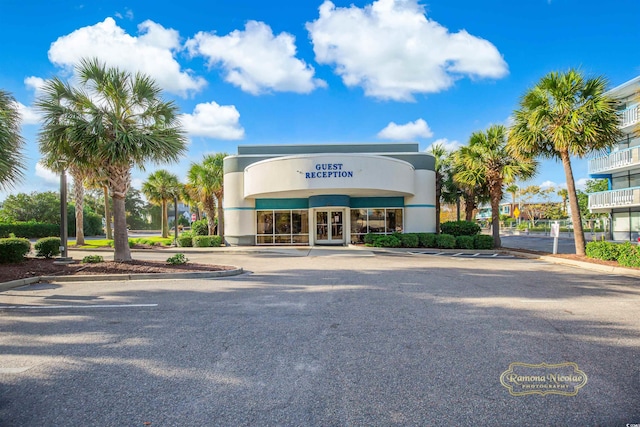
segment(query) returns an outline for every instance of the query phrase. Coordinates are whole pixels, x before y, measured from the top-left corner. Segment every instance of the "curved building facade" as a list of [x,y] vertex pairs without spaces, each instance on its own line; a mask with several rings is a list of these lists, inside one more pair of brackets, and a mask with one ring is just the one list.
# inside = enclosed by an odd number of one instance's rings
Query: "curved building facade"
[[239,146],[237,155],[228,156],[224,161],[224,202],[225,238],[229,245],[342,245],[361,242],[366,233],[389,234],[395,232],[435,232],[435,158],[419,150],[418,144],[405,144],[297,145],[252,146]]

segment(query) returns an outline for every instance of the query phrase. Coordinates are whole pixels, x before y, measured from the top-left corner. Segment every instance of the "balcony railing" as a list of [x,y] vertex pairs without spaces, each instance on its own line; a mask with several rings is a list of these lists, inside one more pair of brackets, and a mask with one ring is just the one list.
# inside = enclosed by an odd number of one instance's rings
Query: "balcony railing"
[[639,122],[640,116],[639,112],[640,106],[636,104],[636,105],[629,107],[626,109],[619,112],[620,118],[620,127],[623,128],[633,125]]
[[606,209],[620,207],[640,206],[640,187],[635,187],[626,189],[614,190],[603,192],[594,193],[589,195],[589,209],[591,210]]
[[640,166],[640,147],[634,147],[613,152],[606,156],[596,158],[589,160],[588,168],[589,174],[595,174],[603,172],[609,172],[613,170],[637,165]]

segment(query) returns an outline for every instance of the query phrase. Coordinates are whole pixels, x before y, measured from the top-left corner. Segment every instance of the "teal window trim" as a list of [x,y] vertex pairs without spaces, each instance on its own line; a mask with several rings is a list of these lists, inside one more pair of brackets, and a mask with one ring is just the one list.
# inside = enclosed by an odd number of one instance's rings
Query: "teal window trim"
[[299,209],[308,209],[309,203],[307,198],[276,198],[272,199],[255,199],[255,210],[276,210]]
[[431,204],[412,204],[408,205],[405,205],[406,208],[435,208],[435,205]]
[[374,208],[401,208],[405,207],[404,202],[404,197],[352,197],[350,203],[350,207],[355,209]]

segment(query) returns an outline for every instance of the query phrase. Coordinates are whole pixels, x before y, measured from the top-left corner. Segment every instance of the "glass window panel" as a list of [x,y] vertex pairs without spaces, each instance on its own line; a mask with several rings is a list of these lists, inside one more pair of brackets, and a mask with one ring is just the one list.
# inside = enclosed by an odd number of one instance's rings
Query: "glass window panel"
[[367,233],[367,209],[351,209],[351,233]]
[[351,241],[353,244],[364,243],[364,234],[351,234]]
[[613,231],[629,231],[629,213],[623,212],[619,213],[613,213]]
[[291,236],[289,235],[276,235],[275,238],[275,243],[278,244],[290,244],[291,242]]
[[295,234],[308,233],[308,211],[304,210],[293,210],[292,213],[292,233]]
[[269,235],[258,235],[257,238],[257,244],[272,244],[273,242],[273,236]]
[[290,211],[276,211],[275,216],[276,234],[291,234],[291,215]]
[[331,211],[331,238],[334,240],[339,240],[343,239],[343,223],[342,225],[343,217],[343,211]]
[[300,244],[305,243],[303,244],[308,244],[309,242],[309,236],[307,235],[300,234],[296,235],[293,235],[293,243]]
[[630,183],[629,187],[640,187],[640,174],[634,174],[630,176]]
[[387,233],[398,232],[403,232],[403,209],[387,209],[386,216],[387,214]]
[[612,180],[612,188],[613,190],[627,188],[629,187],[629,181],[627,176],[622,176],[624,177],[613,177]]
[[368,232],[375,233],[385,233],[385,209],[368,209]]
[[273,211],[257,211],[257,234],[273,234]]
[[640,231],[640,212],[631,212],[631,231],[636,232]]

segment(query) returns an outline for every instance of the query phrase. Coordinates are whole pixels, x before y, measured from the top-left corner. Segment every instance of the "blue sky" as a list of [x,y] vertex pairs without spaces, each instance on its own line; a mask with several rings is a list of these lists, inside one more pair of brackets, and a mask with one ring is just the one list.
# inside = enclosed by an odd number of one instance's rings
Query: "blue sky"
[[[95,56],[112,65],[147,72],[163,87],[165,98],[175,100],[184,115],[182,119],[189,134],[189,154],[178,164],[154,166],[133,173],[133,186],[138,188],[152,170],[164,167],[184,179],[190,163],[200,161],[205,154],[217,152],[235,153],[237,145],[250,144],[417,142],[424,151],[435,142],[443,142],[452,148],[466,143],[471,133],[497,123],[506,125],[522,94],[546,73],[578,67],[587,75],[605,75],[612,88],[640,74],[640,1],[620,0],[613,2],[565,0],[457,0],[422,2],[411,0],[343,1],[263,1],[245,0],[198,2],[148,1],[36,2],[4,0],[0,1],[0,87],[11,92],[22,105],[28,162],[25,181],[0,196],[0,201],[10,193],[58,189],[57,178],[37,165],[37,114],[31,107],[43,80],[56,76],[71,78],[73,66],[81,57]],[[560,163],[544,161],[536,178],[526,184],[563,186],[566,180]],[[580,183],[587,179],[587,161],[574,161],[574,174]]]

